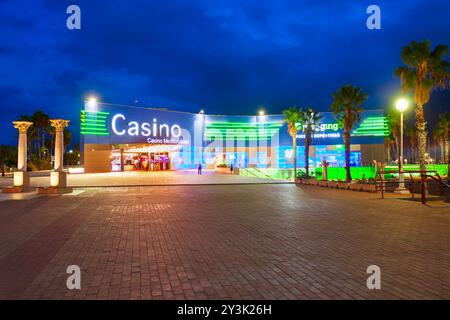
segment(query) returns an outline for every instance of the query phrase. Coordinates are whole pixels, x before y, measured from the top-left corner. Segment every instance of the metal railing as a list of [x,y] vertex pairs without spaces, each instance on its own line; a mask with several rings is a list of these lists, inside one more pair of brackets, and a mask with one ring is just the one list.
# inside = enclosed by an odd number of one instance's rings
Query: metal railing
[[252,177],[269,179],[271,180],[275,180],[274,178],[269,175],[266,174],[257,168],[239,168],[239,171],[242,172],[247,173],[247,174],[252,176]]
[[256,168],[252,168],[253,170],[257,172],[265,178],[267,179],[274,180],[274,178],[261,171],[260,169]]
[[[450,187],[449,182],[445,183],[440,176],[437,171],[432,170],[420,171],[391,171],[381,170],[376,173],[375,179],[376,189],[381,192],[381,198],[384,198],[385,193],[390,191],[394,192],[399,185],[399,177],[386,180],[385,175],[398,175],[403,174],[404,178],[405,186],[409,191],[412,199],[415,199],[415,194],[420,194],[421,202],[422,204],[426,204],[427,193],[429,195],[430,189],[435,195],[444,196],[446,192],[449,192]],[[415,179],[413,175],[420,175],[420,179]]]
[[252,172],[250,171],[246,168],[239,168],[239,172],[246,173],[248,177],[249,176],[256,177],[258,178],[258,176],[257,176]]

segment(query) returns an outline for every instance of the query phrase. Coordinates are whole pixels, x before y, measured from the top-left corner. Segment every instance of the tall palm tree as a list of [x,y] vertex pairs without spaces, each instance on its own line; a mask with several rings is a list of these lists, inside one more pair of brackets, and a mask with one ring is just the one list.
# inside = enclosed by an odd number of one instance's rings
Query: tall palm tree
[[396,110],[391,110],[387,115],[386,117],[388,121],[389,133],[389,137],[395,144],[395,156],[398,160],[398,164],[400,167],[400,131],[401,129],[400,116],[399,112],[395,111]]
[[351,182],[350,163],[350,137],[351,131],[354,125],[360,121],[360,113],[363,111],[362,104],[367,100],[368,96],[361,89],[350,84],[340,87],[336,92],[332,94],[333,101],[330,108],[336,117],[340,126],[344,128],[343,137],[345,148],[345,158],[346,178],[347,182]]
[[305,166],[305,170],[307,177],[309,174],[309,153],[310,145],[312,141],[312,133],[314,129],[319,123],[322,117],[319,113],[314,111],[311,107],[307,107],[304,109],[300,109],[300,121],[302,125],[302,129],[305,135],[304,144],[305,150],[304,154]]
[[[433,141],[434,139],[435,148],[436,150],[437,145],[439,145],[440,153],[440,159],[439,163],[444,163],[445,153],[443,137],[443,129],[438,123],[435,127],[432,133]],[[436,163],[438,163],[437,158],[438,160],[437,154],[435,149],[435,155]]]
[[410,158],[410,163],[415,163],[416,158],[415,158],[417,142],[417,127],[415,126],[407,126],[405,130],[406,135],[409,137],[410,152],[411,160]]
[[301,112],[299,111],[301,110],[294,106],[283,110],[284,117],[284,121],[287,122],[289,135],[292,137],[293,152],[294,172],[294,179],[297,175],[297,142],[296,144],[298,129],[297,125],[300,123],[300,116]]
[[391,159],[391,146],[394,141],[392,134],[390,132],[390,134],[384,137],[384,144],[386,155],[386,160],[388,164],[390,163]]
[[64,153],[66,149],[69,146],[72,141],[72,133],[68,128],[64,128],[63,135]]
[[449,163],[449,139],[450,119],[450,114],[449,112],[445,112],[440,115],[439,119],[438,126],[442,128],[442,139],[444,146],[444,154],[443,159],[444,157],[444,163]]
[[47,130],[50,125],[50,123],[49,116],[41,110],[38,110],[33,113],[32,118],[37,131],[38,152],[38,156],[42,158],[42,150],[45,146],[45,135]]
[[420,170],[425,171],[425,158],[427,139],[426,124],[424,115],[423,106],[429,101],[432,91],[437,88],[441,88],[445,89],[449,87],[450,77],[450,63],[442,58],[448,54],[448,47],[444,45],[438,45],[431,51],[429,40],[421,42],[412,41],[408,46],[403,47],[401,54],[401,59],[405,65],[399,67],[395,70],[395,74],[400,77],[401,81],[402,90],[407,91],[413,91],[414,96],[414,100],[417,106],[416,111],[416,122],[418,138],[418,152],[419,156]]

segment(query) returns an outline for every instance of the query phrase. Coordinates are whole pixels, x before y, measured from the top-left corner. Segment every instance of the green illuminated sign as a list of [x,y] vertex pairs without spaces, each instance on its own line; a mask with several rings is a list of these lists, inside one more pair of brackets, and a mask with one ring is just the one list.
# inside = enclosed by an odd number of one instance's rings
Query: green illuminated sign
[[81,110],[80,119],[80,129],[82,135],[109,135],[106,122],[110,112],[91,111]]
[[388,120],[383,116],[372,116],[367,118],[350,134],[353,136],[376,136],[380,137],[389,135]]
[[257,123],[239,122],[216,122],[206,123],[205,128],[205,139],[211,140],[214,138],[218,138],[228,140],[232,140],[236,139],[241,140],[247,140],[270,139],[274,135],[279,132],[279,129],[284,125],[283,121],[276,122],[261,122]]
[[[339,130],[339,126],[338,123],[321,123],[314,126],[312,126],[312,131],[320,132],[329,131],[327,130],[333,131],[337,131]],[[303,124],[301,123],[296,123],[296,127],[299,131],[303,131]]]

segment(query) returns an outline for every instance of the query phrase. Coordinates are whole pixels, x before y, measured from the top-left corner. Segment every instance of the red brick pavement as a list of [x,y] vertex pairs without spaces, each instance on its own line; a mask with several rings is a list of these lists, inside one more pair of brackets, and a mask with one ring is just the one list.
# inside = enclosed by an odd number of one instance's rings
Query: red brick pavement
[[[290,185],[255,185],[251,186],[188,186],[87,189],[78,196],[41,197],[29,200],[0,202],[0,298],[81,299],[360,299],[450,298],[450,210],[446,208],[430,208],[402,200],[380,200],[377,195]],[[382,274],[382,289],[374,291],[366,288],[366,267],[372,264],[380,265]],[[66,267],[75,264],[81,267],[81,290],[66,289]]]

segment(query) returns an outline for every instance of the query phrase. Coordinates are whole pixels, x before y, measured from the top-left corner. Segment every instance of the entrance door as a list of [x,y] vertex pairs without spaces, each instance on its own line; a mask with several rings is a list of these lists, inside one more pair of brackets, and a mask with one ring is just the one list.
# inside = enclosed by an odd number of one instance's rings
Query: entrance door
[[150,153],[150,170],[153,171],[163,171],[170,170],[170,163],[169,152],[159,152],[155,153]]

